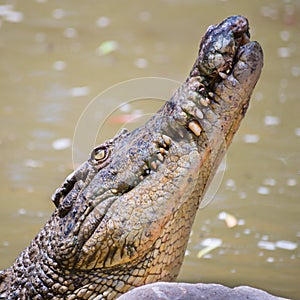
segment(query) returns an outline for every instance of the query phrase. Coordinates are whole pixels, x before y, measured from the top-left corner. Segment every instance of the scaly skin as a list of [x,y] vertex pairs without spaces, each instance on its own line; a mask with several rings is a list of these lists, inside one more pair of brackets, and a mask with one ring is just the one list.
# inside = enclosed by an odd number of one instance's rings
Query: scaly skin
[[262,50],[257,42],[249,42],[248,23],[244,17],[232,16],[216,26],[211,26],[201,42],[198,58],[187,80],[167,103],[143,126],[131,132],[123,131],[111,140],[95,148],[90,159],[69,176],[53,197],[56,208],[49,221],[27,248],[22,252],[13,265],[1,273],[0,294],[1,299],[112,299],[134,287],[157,281],[172,281],[178,275],[197,208],[206,188],[240,124],[248,106],[250,97],[262,69],[263,59]]

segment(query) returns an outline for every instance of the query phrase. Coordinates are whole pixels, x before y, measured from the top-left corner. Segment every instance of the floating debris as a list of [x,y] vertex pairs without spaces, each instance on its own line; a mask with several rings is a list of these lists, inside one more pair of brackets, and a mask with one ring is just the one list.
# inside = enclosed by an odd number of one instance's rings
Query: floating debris
[[55,61],[53,64],[53,69],[57,71],[63,71],[65,69],[66,65],[67,64],[63,61]]
[[148,61],[146,59],[142,58],[139,58],[135,60],[135,66],[138,68],[143,69],[148,67]]
[[264,186],[260,186],[259,188],[258,186],[257,193],[261,195],[266,195],[270,194],[270,190],[269,188]]
[[0,17],[3,17],[3,20],[13,23],[18,23],[24,20],[24,15],[22,12],[12,10],[15,8],[11,5],[0,5]]
[[295,128],[295,135],[300,137],[300,128]]
[[4,16],[8,14],[9,12],[13,10],[13,6],[11,5],[0,5],[0,16]]
[[230,214],[226,212],[223,211],[219,213],[218,218],[220,220],[224,220],[226,224],[226,225],[228,228],[232,228],[236,226],[238,223],[237,219],[231,214]]
[[251,229],[247,228],[246,229],[245,228],[243,232],[246,236],[247,235],[251,234]]
[[289,178],[289,180],[288,178],[286,182],[287,186],[296,186],[297,184],[297,180],[294,178]]
[[281,40],[285,41],[285,42],[289,41],[290,37],[290,32],[285,30],[280,32],[280,36]]
[[242,226],[244,226],[246,223],[247,222],[243,219],[239,219],[237,223],[237,225]]
[[43,167],[43,162],[41,161],[29,159],[26,159],[24,163],[26,167],[36,168]]
[[294,77],[296,77],[300,76],[300,67],[296,66],[294,66],[291,68],[291,72]]
[[263,182],[264,185],[275,186],[277,182],[276,181],[274,178],[265,178]]
[[64,10],[59,8],[58,8],[54,10],[53,9],[52,16],[54,19],[63,19],[61,18],[65,17],[66,14]]
[[103,17],[99,17],[96,21],[96,26],[102,28],[109,26],[111,22],[110,18],[105,16],[101,16]]
[[222,244],[222,240],[217,238],[206,238],[208,239],[204,239],[201,244],[204,248],[197,253],[197,258],[199,258],[203,257],[208,254],[208,253],[221,246]]
[[27,213],[26,209],[22,208],[21,207],[18,211],[18,215],[26,215]]
[[108,55],[109,54],[118,50],[119,48],[119,43],[117,41],[111,40],[107,40],[109,41],[104,41],[104,42],[100,44],[96,51],[96,53],[100,56]]
[[14,23],[18,23],[23,21],[24,17],[23,13],[18,11],[11,11],[4,17],[4,21],[5,20],[8,22]]
[[277,53],[280,58],[286,58],[290,57],[291,53],[291,49],[287,47],[281,47],[277,49]]
[[69,148],[71,145],[71,140],[68,138],[59,138],[61,139],[56,139],[58,140],[53,141],[52,145],[53,149],[58,150],[63,150]]
[[4,247],[7,247],[11,244],[7,241],[3,241],[2,244]]
[[245,134],[243,138],[244,142],[247,143],[257,143],[260,139],[259,135],[255,134]]
[[75,38],[77,35],[77,30],[75,28],[69,27],[70,28],[66,28],[64,31],[64,33],[63,33],[66,38]]
[[298,246],[298,244],[290,241],[282,240],[281,240],[274,242],[263,240],[262,240],[258,242],[257,246],[261,249],[263,249],[273,251],[277,249],[291,250],[295,250]]
[[84,86],[80,87],[74,87],[69,90],[69,95],[72,97],[80,97],[88,95],[90,91],[90,88],[87,86]]
[[290,241],[282,240],[280,240],[275,243],[275,246],[280,249],[291,250],[295,250],[298,246],[298,244]]
[[258,242],[257,246],[261,249],[270,250],[272,251],[276,249],[275,243],[268,241],[262,240]]
[[227,189],[233,191],[237,190],[236,189],[236,184],[234,179],[228,179],[225,184],[226,188]]
[[264,124],[268,126],[270,126],[279,125],[280,123],[280,118],[275,116],[265,116],[264,120]]

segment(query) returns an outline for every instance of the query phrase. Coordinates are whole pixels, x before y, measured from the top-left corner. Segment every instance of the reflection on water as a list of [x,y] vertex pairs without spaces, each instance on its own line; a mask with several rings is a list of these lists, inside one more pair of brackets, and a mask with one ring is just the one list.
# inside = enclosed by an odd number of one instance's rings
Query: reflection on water
[[[299,299],[300,256],[299,187],[300,157],[299,148],[300,128],[299,117],[300,105],[298,88],[300,73],[299,1],[214,1],[127,1],[127,6],[121,9],[114,1],[102,3],[73,1],[72,5],[44,0],[36,0],[25,4],[21,1],[10,4],[0,4],[0,41],[1,53],[0,62],[1,86],[0,133],[1,157],[0,267],[4,268],[10,265],[18,254],[29,242],[48,218],[53,208],[50,195],[72,169],[71,144],[77,120],[91,99],[106,88],[125,80],[147,76],[163,77],[183,81],[195,57],[200,37],[208,25],[233,14],[243,14],[250,19],[252,37],[260,41],[265,52],[265,65],[261,79],[253,95],[251,107],[227,157],[227,170],[214,201],[199,212],[192,233],[184,265],[179,280],[195,282],[216,282],[231,285],[247,284],[265,289],[273,293]],[[99,140],[112,136],[131,115],[153,111],[152,103],[149,107],[123,107],[123,117],[117,117],[108,125]],[[99,123],[105,116],[106,111],[98,111]]]

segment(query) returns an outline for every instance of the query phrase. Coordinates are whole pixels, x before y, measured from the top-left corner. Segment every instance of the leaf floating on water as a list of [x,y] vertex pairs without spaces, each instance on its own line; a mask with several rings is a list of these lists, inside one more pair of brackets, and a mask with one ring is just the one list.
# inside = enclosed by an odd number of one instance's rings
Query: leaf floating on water
[[97,49],[97,53],[99,56],[103,56],[111,53],[114,52],[119,49],[119,43],[117,41],[111,40],[109,40],[102,43],[101,43]]
[[224,220],[228,228],[232,228],[236,226],[238,223],[238,222],[235,216],[233,216],[233,215],[226,212],[221,212],[218,217],[220,220]]
[[220,246],[215,245],[212,245],[207,247],[206,247],[199,251],[197,255],[197,258],[200,258],[204,256],[210,252]]
[[203,246],[205,246],[205,248],[201,249],[197,254],[197,258],[200,258],[204,256],[215,249],[221,246],[222,244],[222,240],[217,238],[208,238],[204,240],[203,240],[201,244]]
[[226,224],[228,228],[232,228],[236,226],[237,224],[237,219],[232,215],[227,213],[227,215],[225,221]]

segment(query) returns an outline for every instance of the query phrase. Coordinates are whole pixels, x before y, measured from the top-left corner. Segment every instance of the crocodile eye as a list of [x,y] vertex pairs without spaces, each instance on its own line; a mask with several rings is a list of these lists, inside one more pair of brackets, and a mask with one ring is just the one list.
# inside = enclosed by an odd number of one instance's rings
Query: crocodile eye
[[107,159],[109,155],[109,152],[107,148],[102,146],[95,148],[92,153],[91,156],[92,159],[97,162],[101,162]]

